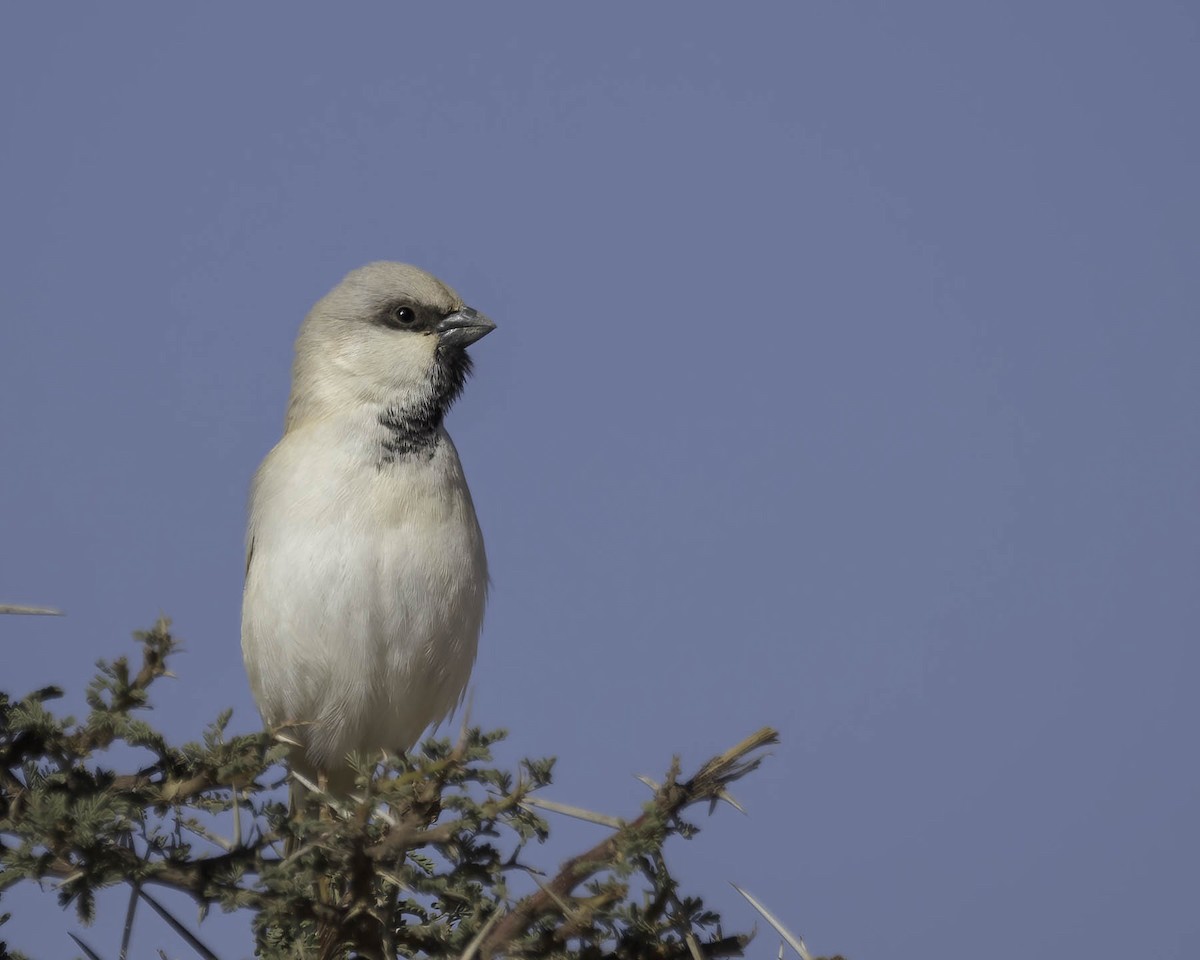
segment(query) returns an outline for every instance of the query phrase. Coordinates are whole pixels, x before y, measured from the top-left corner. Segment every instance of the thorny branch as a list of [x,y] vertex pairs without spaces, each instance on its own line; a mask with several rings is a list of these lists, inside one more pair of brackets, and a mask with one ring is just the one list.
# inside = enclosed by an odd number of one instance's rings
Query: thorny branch
[[[292,816],[279,799],[285,748],[267,733],[227,737],[228,711],[207,729],[201,742],[173,746],[143,719],[155,681],[172,675],[166,665],[177,644],[163,619],[151,630],[137,635],[143,656],[136,670],[123,658],[105,664],[87,691],[89,713],[80,721],[52,714],[46,704],[62,694],[52,686],[15,700],[0,692],[0,893],[23,881],[57,880],[60,903],[74,903],[82,921],[91,921],[97,891],[116,884],[155,885],[187,893],[202,907],[253,911],[257,954],[265,960],[284,957],[515,956],[684,959],[739,955],[748,937],[723,933],[719,918],[696,898],[682,896],[661,855],[665,841],[695,832],[681,817],[690,806],[723,798],[727,785],[755,770],[778,734],[766,727],[682,779],[677,759],[639,817],[628,821],[600,818],[616,827],[604,841],[564,861],[555,874],[522,897],[510,889],[510,878],[540,874],[525,858],[531,842],[544,843],[550,828],[527,800],[550,783],[553,761],[527,759],[515,773],[491,767],[490,748],[503,734],[466,729],[456,743],[430,740],[416,756],[360,764],[357,801],[315,796]],[[123,758],[139,751],[146,759],[134,772],[112,772],[104,762],[118,746]],[[239,828],[232,841],[219,836],[220,822],[236,812]],[[546,801],[547,809],[577,809]],[[285,840],[294,852],[281,858]]]
[[676,757],[667,780],[656,792],[650,809],[589,850],[567,860],[554,878],[535,893],[523,899],[496,926],[480,945],[479,952],[485,958],[498,954],[524,931],[534,919],[548,912],[560,911],[564,900],[582,883],[613,864],[627,849],[644,847],[648,843],[661,843],[671,823],[690,805],[718,798],[727,785],[757,768],[762,758],[744,759],[759,748],[778,743],[778,733],[770,728],[763,728],[723,754],[708,761],[693,778],[682,784],[677,782],[679,763]]

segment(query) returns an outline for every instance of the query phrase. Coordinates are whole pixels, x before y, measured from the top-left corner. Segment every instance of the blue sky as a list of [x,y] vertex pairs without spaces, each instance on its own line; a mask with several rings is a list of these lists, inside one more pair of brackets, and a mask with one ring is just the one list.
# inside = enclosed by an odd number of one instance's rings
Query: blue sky
[[[128,651],[128,632],[169,613],[188,649],[154,719],[182,740],[230,705],[239,730],[257,726],[237,640],[248,477],[281,431],[293,335],[307,308],[349,269],[376,258],[411,261],[443,277],[501,327],[473,349],[478,373],[450,418],[488,543],[495,588],[474,679],[476,720],[512,730],[503,756],[559,755],[553,798],[621,815],[645,798],[634,772],[658,776],[676,751],[692,766],[765,723],[781,729],[783,746],[737,793],[749,816],[725,809],[668,854],[677,871],[742,928],[755,920],[726,882],[743,884],[822,951],[854,957],[1190,956],[1200,935],[1196,755],[1200,548],[1198,410],[1200,15],[1191,3],[819,3],[782,5],[394,5],[27,6],[9,11],[0,41],[2,228],[0,232],[0,601],[59,605],[67,618],[0,620],[1,688],[16,693],[53,681],[81,690],[95,659]],[[45,957],[73,950],[51,893],[6,897],[12,945]],[[200,931],[224,958],[250,954],[243,921],[213,916]],[[183,948],[148,914],[138,922],[137,955]],[[125,898],[115,893],[90,941],[113,956]],[[564,823],[548,864],[594,840],[587,826]],[[751,955],[775,956],[763,925]]]

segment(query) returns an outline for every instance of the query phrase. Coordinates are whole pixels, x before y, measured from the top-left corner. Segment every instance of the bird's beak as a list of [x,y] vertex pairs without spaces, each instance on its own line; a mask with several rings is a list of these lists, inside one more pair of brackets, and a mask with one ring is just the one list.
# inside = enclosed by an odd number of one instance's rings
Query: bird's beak
[[463,348],[477,341],[495,329],[496,324],[485,315],[469,307],[463,308],[444,317],[435,328],[441,344],[456,347]]

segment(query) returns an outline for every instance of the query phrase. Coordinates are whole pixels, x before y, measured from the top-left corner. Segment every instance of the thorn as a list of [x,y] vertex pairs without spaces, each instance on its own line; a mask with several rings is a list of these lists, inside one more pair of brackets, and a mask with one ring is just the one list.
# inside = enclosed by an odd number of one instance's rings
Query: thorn
[[165,922],[199,954],[207,960],[219,960],[215,953],[210,949],[193,934],[164,907],[143,890],[139,890],[139,894],[155,911]]
[[459,740],[460,743],[465,743],[468,735],[470,718],[473,707],[474,691],[474,687],[469,688],[465,697],[465,703],[463,711],[462,721],[460,725]]
[[0,614],[47,616],[64,616],[62,612],[53,608],[20,605],[4,604],[0,604]]
[[812,960],[811,955],[803,941],[800,937],[793,934],[785,927],[756,898],[732,882],[731,886],[749,902],[771,926],[775,929],[803,960]]
[[379,806],[374,810],[375,815],[390,826],[394,828],[397,824],[397,819],[387,811],[384,806]]
[[126,960],[131,939],[138,898],[139,885],[135,882],[131,886],[130,895],[118,958],[118,960]]
[[717,795],[717,798],[726,802],[745,816],[746,811],[742,805],[726,790],[722,789]]
[[180,821],[180,826],[184,829],[216,845],[228,852],[234,850],[234,844],[230,841],[218,835],[207,830],[197,822],[191,819]]
[[234,848],[240,848],[242,845],[242,828],[240,814],[239,792],[237,786],[231,786],[232,811],[234,818],[234,828],[232,844]]
[[581,808],[549,800],[532,797],[528,797],[519,802],[522,806],[539,808],[563,815],[590,822],[615,829],[620,829],[625,823],[621,819],[604,814],[597,813]]
[[84,952],[89,958],[89,960],[102,960],[99,955],[75,934],[69,932],[68,934]]
[[414,892],[411,887],[393,873],[380,869],[377,871],[378,875],[388,881],[400,891]]
[[488,920],[468,945],[459,960],[471,960],[481,944],[493,927],[505,913],[502,909],[498,909]]
[[559,908],[562,912],[564,919],[573,920],[578,915],[578,911],[573,909],[558,895],[547,885],[543,883],[534,877],[534,881],[537,885]]
[[316,793],[323,792],[316,784],[293,769],[290,776],[311,792]]

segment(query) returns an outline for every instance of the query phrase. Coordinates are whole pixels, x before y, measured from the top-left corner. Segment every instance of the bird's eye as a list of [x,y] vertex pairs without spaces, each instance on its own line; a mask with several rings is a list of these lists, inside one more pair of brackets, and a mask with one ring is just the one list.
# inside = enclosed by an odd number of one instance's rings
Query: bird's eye
[[390,311],[387,317],[387,323],[394,328],[398,328],[411,327],[417,321],[417,315],[415,310],[409,306],[397,306]]

